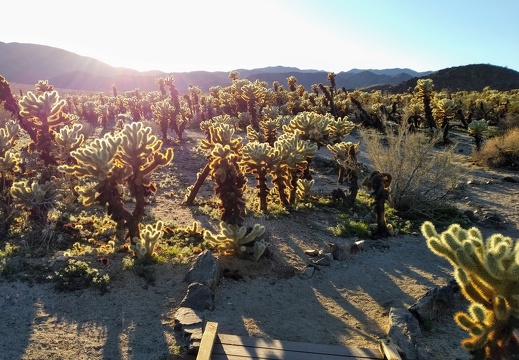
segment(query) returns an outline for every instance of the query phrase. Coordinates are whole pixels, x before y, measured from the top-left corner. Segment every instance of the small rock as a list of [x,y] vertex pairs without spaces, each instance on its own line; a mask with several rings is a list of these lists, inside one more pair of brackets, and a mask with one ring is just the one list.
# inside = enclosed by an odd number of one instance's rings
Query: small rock
[[509,176],[507,176],[503,178],[502,181],[506,182],[515,183],[519,183],[519,180],[517,178]]
[[218,283],[220,276],[220,265],[217,259],[213,256],[211,252],[205,249],[203,252],[199,254],[195,262],[186,275],[184,281],[188,283],[192,283],[196,282],[201,283],[209,287],[214,291]]
[[388,338],[396,344],[403,352],[403,358],[410,360],[417,360],[419,356],[417,352],[417,340],[422,337],[422,335],[418,321],[407,309],[401,308],[396,308],[392,307],[389,314],[390,326],[388,333]]
[[326,253],[322,255],[324,256],[323,257],[327,259],[330,263],[332,263],[334,259],[334,257],[332,253]]
[[331,261],[326,257],[323,256],[315,261],[314,260],[314,264],[322,266],[329,266],[331,265]]
[[184,326],[202,324],[204,320],[204,316],[202,312],[186,307],[180,307],[175,314],[175,324],[180,324],[180,326]]
[[304,250],[304,253],[308,256],[313,257],[317,256],[319,252],[317,250],[313,249],[307,249],[309,250]]
[[469,210],[465,210],[463,213],[470,221],[474,222],[478,220],[478,219],[474,211]]
[[189,354],[195,354],[199,348],[203,330],[203,324],[205,320],[204,314],[202,312],[185,307],[180,307],[175,314],[175,319],[174,330],[180,334],[181,341],[186,348]]
[[199,283],[191,283],[188,288],[185,296],[180,305],[182,307],[186,307],[201,311],[206,310],[214,311],[214,291],[206,285]]
[[342,242],[341,244],[331,243],[329,244],[332,256],[334,260],[341,261],[346,260],[349,256],[351,252],[352,243],[348,242]]
[[303,273],[306,278],[312,278],[315,272],[315,268],[313,267],[307,267],[304,271]]

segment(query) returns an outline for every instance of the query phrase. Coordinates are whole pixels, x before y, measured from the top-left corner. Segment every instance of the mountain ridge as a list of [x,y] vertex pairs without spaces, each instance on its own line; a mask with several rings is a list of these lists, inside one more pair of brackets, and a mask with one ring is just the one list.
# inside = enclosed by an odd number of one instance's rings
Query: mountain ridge
[[[144,91],[157,90],[156,78],[168,75],[174,76],[177,89],[182,92],[187,91],[189,85],[199,86],[203,91],[208,91],[211,86],[228,86],[233,82],[228,78],[229,72],[215,71],[165,72],[158,70],[142,72],[128,68],[114,67],[93,58],[76,54],[69,51],[45,45],[18,43],[10,43],[0,42],[0,72],[8,81],[24,84],[34,84],[41,80],[47,80],[56,87],[65,89],[91,91],[110,91],[113,83],[119,91],[129,91],[138,88]],[[302,85],[309,91],[312,84],[328,84],[328,71],[313,69],[304,69],[278,65],[263,68],[247,69],[236,69],[239,73],[240,78],[263,81],[270,83],[277,81],[286,88],[288,76],[296,76],[298,86]],[[407,80],[417,74],[425,75],[410,69],[388,69],[387,74],[385,70],[366,70],[356,69],[356,71],[342,71],[336,74],[336,83],[338,87],[353,88],[378,84],[397,84],[396,79],[391,75],[396,72],[403,73],[410,72],[402,77]]]
[[[137,89],[144,91],[158,90],[158,85],[154,82],[157,78],[169,75],[174,76],[177,89],[181,92],[187,92],[190,85],[197,86],[204,92],[208,92],[211,86],[231,86],[230,72],[216,71],[165,72],[157,70],[143,72],[128,68],[111,66],[94,58],[80,55],[69,51],[45,45],[18,43],[6,43],[0,41],[0,75],[4,76],[9,82],[32,85],[41,80],[47,80],[57,88],[84,91],[109,92],[114,84],[118,91],[129,91]],[[519,87],[519,72],[497,66],[486,64],[470,64],[433,71],[420,72],[407,68],[371,69],[360,69],[356,68],[336,73],[335,81],[337,88],[343,88],[350,91],[356,89],[368,91],[375,90],[382,90],[394,93],[407,91],[415,86],[418,78],[430,78],[434,81],[436,89],[445,89],[450,91],[467,90],[480,90],[488,86],[497,90],[507,90]],[[322,83],[329,86],[328,71],[278,65],[252,69],[236,69],[242,79],[265,81],[270,85],[275,81],[287,89],[287,77],[295,76],[298,85],[303,85],[307,92],[311,90],[312,85]]]

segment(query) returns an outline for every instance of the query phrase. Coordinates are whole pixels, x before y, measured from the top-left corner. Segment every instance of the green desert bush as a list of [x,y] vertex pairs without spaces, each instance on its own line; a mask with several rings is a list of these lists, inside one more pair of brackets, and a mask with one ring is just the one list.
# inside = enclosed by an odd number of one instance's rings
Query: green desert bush
[[100,274],[99,270],[91,267],[88,263],[78,260],[70,260],[67,265],[56,271],[54,279],[56,289],[63,291],[72,291],[89,288],[90,287],[97,289],[103,293],[107,292],[110,279],[109,274]]

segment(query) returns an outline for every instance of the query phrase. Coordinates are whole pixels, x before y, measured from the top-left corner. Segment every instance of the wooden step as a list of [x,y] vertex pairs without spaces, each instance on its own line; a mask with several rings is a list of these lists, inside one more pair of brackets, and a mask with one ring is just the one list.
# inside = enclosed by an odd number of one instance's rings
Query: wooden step
[[217,323],[208,322],[204,331],[197,360],[242,360],[246,359],[265,360],[327,360],[366,359],[383,360],[384,356],[379,349],[355,348],[339,345],[332,345],[308,343],[241,336],[217,333]]

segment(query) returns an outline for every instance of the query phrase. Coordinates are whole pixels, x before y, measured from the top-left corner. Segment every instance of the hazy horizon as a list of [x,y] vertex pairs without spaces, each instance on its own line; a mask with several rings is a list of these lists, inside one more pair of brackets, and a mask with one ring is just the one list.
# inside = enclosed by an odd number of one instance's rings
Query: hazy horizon
[[406,68],[421,72],[472,64],[491,64],[519,71],[519,24],[515,18],[519,10],[519,1],[503,0],[491,3],[481,0],[436,1],[422,5],[410,0],[374,1],[331,0],[319,2],[308,0],[265,0],[261,2],[230,0],[211,1],[207,0],[162,3],[157,0],[129,3],[118,0],[78,2],[79,6],[70,7],[70,2],[62,0],[27,0],[23,2],[9,2],[3,6],[5,16],[0,23],[1,41],[47,45],[96,59],[114,67],[123,67],[141,71],[157,70],[167,72],[214,71],[227,72],[238,69],[250,69],[278,66],[338,72],[353,69],[379,69]]

